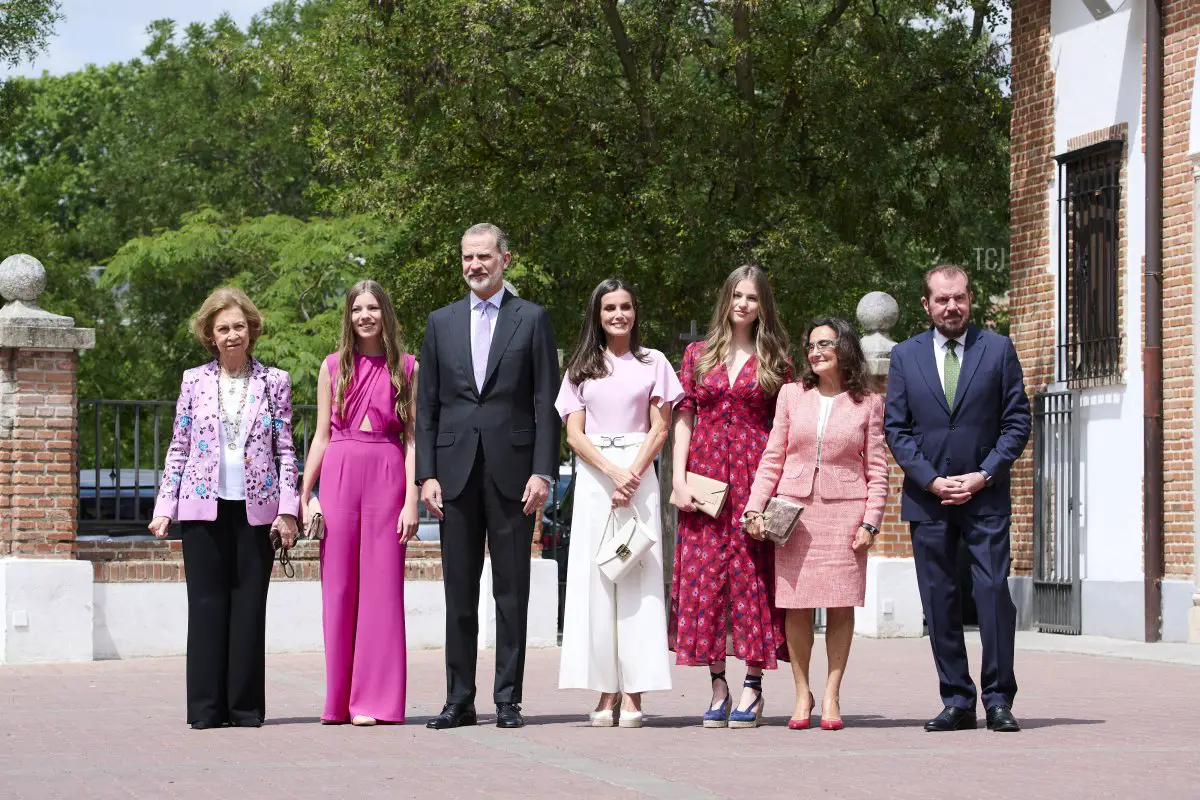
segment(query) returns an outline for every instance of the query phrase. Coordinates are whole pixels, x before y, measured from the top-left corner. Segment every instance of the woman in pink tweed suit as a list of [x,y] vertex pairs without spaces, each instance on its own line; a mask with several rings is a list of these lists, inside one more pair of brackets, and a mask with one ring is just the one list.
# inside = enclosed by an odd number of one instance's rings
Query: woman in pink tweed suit
[[855,608],[864,604],[867,553],[880,524],[888,490],[887,462],[882,424],[883,399],[870,391],[870,379],[859,338],[848,322],[837,318],[814,320],[804,335],[806,354],[799,383],[787,385],[780,391],[773,429],[758,468],[745,511],[746,532],[761,537],[761,514],[772,496],[782,496],[804,505],[803,517],[787,543],[776,550],[776,605],[787,610],[785,631],[796,688],[796,709],[788,728],[807,729],[814,702],[809,683],[809,665],[813,641],[813,608],[827,608],[826,644],[829,667],[822,707],[821,728],[841,730],[840,688],[852,640]]

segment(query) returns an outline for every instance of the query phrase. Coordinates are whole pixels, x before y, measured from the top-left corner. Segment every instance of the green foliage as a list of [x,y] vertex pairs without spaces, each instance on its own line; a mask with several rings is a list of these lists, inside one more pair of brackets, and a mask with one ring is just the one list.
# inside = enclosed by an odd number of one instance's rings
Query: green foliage
[[[42,304],[97,329],[97,347],[81,360],[80,390],[83,397],[171,397],[162,387],[179,381],[174,362],[138,361],[171,337],[160,314],[138,315],[140,307],[125,309],[111,292],[98,291],[89,276],[133,239],[176,228],[187,213],[210,207],[231,219],[259,215],[282,214],[306,217],[316,210],[306,196],[312,173],[310,151],[291,132],[306,118],[302,111],[276,103],[270,74],[249,68],[248,55],[264,43],[295,38],[304,21],[297,15],[278,14],[242,32],[225,16],[209,26],[191,25],[180,37],[170,20],[151,24],[152,39],[142,60],[33,79],[14,78],[0,87],[0,205],[6,225],[0,233],[5,252],[31,252],[47,264],[49,289]],[[196,304],[213,284],[206,284],[188,302]]]
[[[1002,247],[1007,237],[1007,101],[999,85],[1006,71],[997,45],[953,13],[964,5],[912,0],[875,4],[844,2],[723,2],[519,0],[394,4],[390,13],[377,13],[360,0],[331,0],[320,33],[272,53],[286,97],[305,98],[314,114],[307,136],[323,174],[324,200],[330,211],[375,213],[421,233],[407,240],[405,256],[421,259],[453,248],[466,225],[487,218],[509,230],[522,263],[535,263],[547,280],[525,289],[550,307],[561,340],[569,340],[589,289],[601,278],[618,273],[640,288],[653,343],[674,351],[689,318],[707,319],[714,289],[733,266],[752,259],[772,272],[790,326],[822,311],[850,315],[863,292],[883,288],[902,299],[905,331],[920,325],[919,280],[922,269],[944,259],[972,265],[975,247]],[[978,275],[983,298],[1003,291],[1005,275]],[[442,303],[459,289],[451,284],[430,299]]]
[[[1007,245],[1008,106],[1002,45],[988,32],[1006,0],[503,0],[310,0],[284,0],[241,31],[227,18],[179,31],[168,21],[156,21],[143,59],[54,77],[9,80],[0,89],[0,248],[37,254],[52,272],[46,306],[98,328],[98,347],[83,359],[80,391],[86,396],[172,398],[181,369],[203,358],[185,325],[208,291],[226,282],[246,287],[268,318],[258,355],[292,371],[299,400],[310,399],[319,358],[335,347],[342,292],[358,278],[373,277],[389,288],[415,350],[428,312],[464,293],[457,255],[460,234],[471,224],[488,219],[508,230],[515,255],[509,277],[524,295],[550,308],[560,347],[572,347],[587,294],[603,277],[622,276],[639,288],[648,343],[676,355],[690,320],[706,325],[716,290],[733,266],[752,260],[770,271],[788,327],[797,335],[809,317],[832,312],[850,318],[865,291],[889,290],[902,305],[897,339],[921,326],[920,273],[935,262],[952,261],[971,269],[982,305],[1007,290],[1007,265],[1000,254]],[[88,276],[95,265],[108,265],[99,290]]]
[[23,60],[31,60],[45,47],[47,38],[53,33],[55,24],[62,19],[59,0],[4,0],[0,5],[0,63],[15,66]]
[[264,315],[264,331],[255,351],[257,358],[292,372],[296,402],[312,403],[320,360],[331,351],[339,335],[345,289],[363,277],[374,277],[385,285],[403,277],[389,257],[394,238],[378,220],[364,216],[303,220],[277,214],[231,221],[212,209],[185,215],[179,229],[130,240],[112,259],[100,285],[118,294],[123,315],[143,330],[162,331],[162,336],[130,336],[135,348],[124,368],[134,375],[141,365],[155,365],[149,375],[140,370],[139,380],[121,396],[152,398],[169,397],[175,392],[181,371],[209,358],[188,331],[188,323],[205,296],[220,285],[234,285],[246,291]]

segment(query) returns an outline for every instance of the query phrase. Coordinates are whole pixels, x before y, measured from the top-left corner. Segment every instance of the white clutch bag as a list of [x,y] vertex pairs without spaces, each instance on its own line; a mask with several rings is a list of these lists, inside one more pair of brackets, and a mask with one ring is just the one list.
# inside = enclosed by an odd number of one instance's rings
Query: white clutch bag
[[635,508],[630,507],[631,517],[624,525],[618,525],[617,513],[618,509],[614,508],[610,512],[601,541],[595,556],[595,562],[603,575],[613,583],[619,583],[639,563],[640,559],[652,546],[655,540],[651,535],[649,530],[640,519]]

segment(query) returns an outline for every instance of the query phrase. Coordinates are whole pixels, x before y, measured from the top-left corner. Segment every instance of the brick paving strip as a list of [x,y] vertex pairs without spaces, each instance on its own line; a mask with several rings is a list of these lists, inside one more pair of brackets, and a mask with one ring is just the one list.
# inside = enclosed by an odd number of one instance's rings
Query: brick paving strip
[[[787,666],[765,678],[768,726],[757,730],[702,730],[696,722],[710,694],[704,670],[675,668],[675,690],[646,697],[647,726],[641,730],[589,729],[585,718],[595,699],[586,692],[556,690],[558,650],[531,650],[528,654],[524,730],[506,732],[494,728],[491,702],[479,703],[482,726],[444,732],[427,731],[422,724],[441,708],[444,674],[441,651],[413,651],[409,666],[409,725],[364,729],[316,724],[324,692],[322,659],[319,653],[268,657],[268,725],[259,730],[191,731],[183,722],[183,659],[173,658],[0,668],[0,799],[88,798],[535,797],[765,798],[773,796],[859,798],[993,798],[1200,797],[1200,646],[1147,646],[1089,638],[1019,635],[1017,712],[1027,730],[1007,737],[980,730],[940,735],[923,733],[920,723],[937,711],[936,682],[926,640],[856,640],[842,703],[847,728],[840,732],[785,730],[793,700]],[[491,686],[491,652],[485,652],[479,667],[485,699]],[[818,686],[824,677],[823,643],[818,639],[813,674]],[[736,689],[743,670],[731,661],[730,678]],[[978,642],[972,642],[972,660],[978,665]]]

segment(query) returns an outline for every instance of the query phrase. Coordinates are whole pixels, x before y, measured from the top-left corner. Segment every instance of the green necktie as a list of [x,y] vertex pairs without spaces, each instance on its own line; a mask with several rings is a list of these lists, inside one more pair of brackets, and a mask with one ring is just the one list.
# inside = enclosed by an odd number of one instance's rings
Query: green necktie
[[953,411],[960,369],[960,360],[956,350],[958,346],[958,342],[954,340],[947,340],[946,345],[947,352],[944,363],[944,391],[948,407]]

